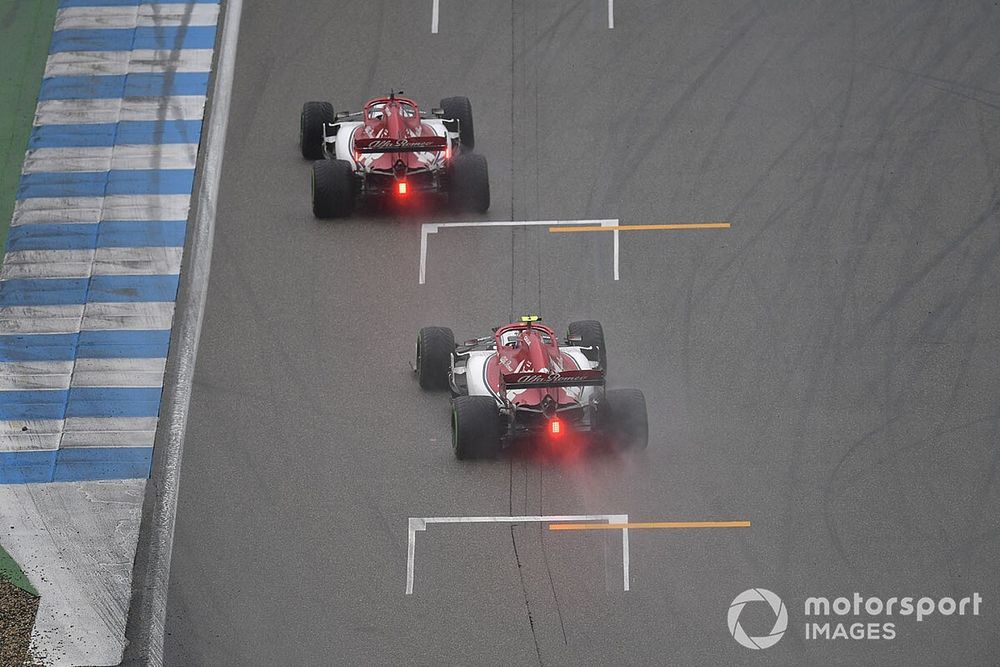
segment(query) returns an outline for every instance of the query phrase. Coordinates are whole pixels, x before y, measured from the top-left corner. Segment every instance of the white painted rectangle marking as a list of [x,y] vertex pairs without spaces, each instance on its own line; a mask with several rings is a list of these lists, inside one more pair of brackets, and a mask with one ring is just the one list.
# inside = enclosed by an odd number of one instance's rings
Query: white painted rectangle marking
[[438,34],[439,14],[439,0],[432,0],[432,25],[431,30],[432,34]]
[[34,125],[110,123],[122,121],[175,120],[202,120],[206,97],[201,95],[150,98],[51,100],[40,101],[36,108]]
[[113,147],[100,147],[41,148],[29,150],[26,154],[22,169],[22,173],[51,172],[67,172],[86,171],[93,172],[106,171],[111,168],[111,163]]
[[[418,280],[418,284],[425,284],[428,248],[428,235],[437,233],[440,229],[449,228],[462,228],[521,227],[575,225],[594,226],[617,226],[619,223],[618,219],[600,219],[598,220],[557,220],[535,221],[465,221],[441,223],[423,223],[421,228],[420,258]],[[616,242],[615,264],[617,267],[617,244]],[[616,270],[615,281],[619,278]],[[617,239],[617,231],[613,232]]]
[[50,54],[46,60],[45,77],[68,76],[122,75],[129,73],[210,72],[213,53],[212,49],[182,49],[177,52],[161,49],[142,49],[133,51],[67,51]]
[[12,306],[0,307],[0,334],[68,333],[74,333],[79,331],[80,321],[84,311],[84,304],[68,304],[66,305],[20,306]]
[[19,390],[52,389],[67,389],[70,385],[70,378],[72,370],[73,362],[66,360],[52,361],[0,362],[0,390],[4,391]]
[[138,27],[215,26],[217,21],[218,11],[218,4],[156,3],[149,3],[132,6],[102,6],[69,7],[58,10],[54,30],[81,29],[128,29]]
[[108,330],[115,329],[138,330],[167,330],[171,328],[175,303],[171,302],[121,302],[87,303],[81,325],[81,330]]
[[608,28],[613,30],[614,26],[614,0],[608,0]]
[[183,247],[135,247],[121,248],[103,247],[97,249],[93,261],[92,275],[173,275],[179,273],[182,257]]
[[94,250],[90,249],[76,249],[72,250],[33,250],[8,252],[0,270],[0,279],[47,278],[84,278],[90,276]]
[[[405,595],[413,595],[415,561],[416,532],[425,531],[428,524],[437,524],[518,523],[542,523],[603,521],[610,524],[615,523],[628,524],[628,514],[607,514],[605,515],[537,515],[515,516],[479,516],[457,517],[410,517],[408,522],[406,580]],[[627,592],[630,588],[629,555],[628,533],[626,527],[622,530],[623,546],[623,590]]]

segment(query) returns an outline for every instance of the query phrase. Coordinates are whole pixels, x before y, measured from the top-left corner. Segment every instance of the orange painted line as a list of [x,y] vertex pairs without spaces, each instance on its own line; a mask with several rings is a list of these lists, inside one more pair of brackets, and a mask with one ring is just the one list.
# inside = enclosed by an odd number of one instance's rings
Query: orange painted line
[[610,530],[633,529],[663,529],[686,528],[744,528],[751,527],[751,521],[670,521],[664,522],[614,523],[553,523],[548,525],[548,529],[565,531],[574,530]]
[[731,224],[727,222],[707,222],[705,223],[682,223],[672,224],[638,225],[596,226],[553,226],[548,228],[551,233],[590,232],[625,231],[675,230],[710,229],[731,229]]

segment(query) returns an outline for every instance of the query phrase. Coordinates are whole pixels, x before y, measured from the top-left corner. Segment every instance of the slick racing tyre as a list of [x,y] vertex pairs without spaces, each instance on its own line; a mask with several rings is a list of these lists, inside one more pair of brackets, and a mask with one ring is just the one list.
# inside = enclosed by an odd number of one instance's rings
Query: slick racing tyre
[[596,349],[582,351],[590,361],[598,361],[601,369],[607,372],[607,354],[602,324],[598,321],[590,320],[571,322],[568,328],[568,337],[579,337],[581,341],[581,347],[592,347]]
[[463,396],[454,397],[452,404],[452,437],[453,449],[457,459],[494,458],[500,451],[500,417],[496,402],[491,396]]
[[334,108],[330,102],[309,101],[303,105],[300,121],[300,147],[303,158],[310,160],[318,160],[324,157],[323,149],[324,123],[333,123],[335,118]]
[[455,348],[454,336],[451,329],[442,327],[424,327],[419,330],[416,346],[416,371],[420,387],[427,390],[441,390],[449,388],[449,381],[448,377],[451,367],[451,358]]
[[644,450],[648,443],[648,426],[646,402],[643,393],[637,389],[612,389],[606,391],[604,401],[604,408],[607,412],[607,420],[602,420],[605,425],[605,432],[610,438],[613,445],[622,450]]
[[312,185],[312,203],[314,215],[320,219],[346,217],[353,211],[355,194],[353,169],[349,162],[342,160],[330,160],[324,159],[313,162]]
[[462,146],[469,151],[473,151],[475,144],[475,140],[473,120],[471,104],[467,97],[450,97],[441,100],[440,106],[443,111],[446,118],[455,119],[459,121],[459,136]]
[[470,211],[480,213],[486,212],[490,205],[490,191],[487,159],[481,155],[473,153],[458,154],[451,162],[450,202],[453,208],[462,212]]

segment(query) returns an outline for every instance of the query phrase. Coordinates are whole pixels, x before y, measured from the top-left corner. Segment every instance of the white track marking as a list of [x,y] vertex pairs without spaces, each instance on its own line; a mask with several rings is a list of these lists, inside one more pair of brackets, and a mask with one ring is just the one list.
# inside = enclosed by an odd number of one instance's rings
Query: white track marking
[[75,333],[79,331],[80,319],[84,312],[84,304],[69,304],[67,305],[20,306],[10,306],[0,307],[0,334],[59,333]]
[[[612,524],[617,523],[628,524],[628,514],[601,514],[599,515],[540,515],[518,516],[483,516],[461,517],[410,517],[408,523],[408,546],[405,595],[412,595],[413,591],[416,535],[417,531],[425,531],[428,524],[510,523],[541,523],[603,521]],[[628,528],[622,528],[623,550],[623,591],[630,591]]]
[[432,25],[431,30],[432,34],[438,33],[439,17],[439,0],[433,0],[432,9]]
[[137,27],[171,27],[216,26],[219,4],[208,4],[188,5],[176,3],[152,3],[135,6],[118,6],[100,7],[91,6],[62,8],[58,11],[55,22],[55,30],[78,29],[129,29]]
[[107,302],[103,303],[91,302],[86,304],[79,327],[84,330],[111,330],[115,329],[138,330],[163,330],[171,328],[175,303],[170,302]]
[[614,26],[614,0],[608,0],[608,28],[613,30]]
[[[619,239],[619,230],[615,229],[613,232],[613,277],[614,281],[618,281],[620,276],[619,267],[619,250],[620,246]],[[618,225],[617,221],[603,221],[601,226],[610,227],[617,227]]]
[[[540,226],[579,225],[591,226],[595,225],[606,226],[617,226],[619,223],[618,219],[603,219],[599,220],[559,220],[537,221],[470,221],[439,223],[426,223],[421,226],[421,236],[419,274],[418,284],[425,284],[428,246],[428,235],[437,233],[440,229],[447,228],[474,227],[517,227]],[[616,256],[615,264],[617,268],[617,231],[613,232],[615,239]],[[619,279],[616,269],[615,280]]]
[[172,275],[179,274],[183,249],[179,247],[137,247],[115,248],[106,247],[97,249],[94,255],[93,275]]
[[44,76],[122,75],[132,73],[210,72],[213,53],[213,49],[183,49],[177,52],[169,50],[99,51],[70,51],[54,53],[48,56]]
[[95,252],[94,249],[76,249],[72,250],[40,250],[12,251],[7,253],[0,273],[0,279],[55,278],[83,278],[91,276],[91,267]]
[[0,363],[0,390],[69,389],[73,362],[66,360],[52,361],[5,362]]
[[16,200],[11,226],[36,223],[96,223],[102,220],[156,221],[163,220],[187,220],[191,194],[166,195],[148,194],[144,195],[111,195],[103,197],[46,197]]
[[71,383],[71,387],[161,387],[166,358],[78,358],[75,363]]
[[156,120],[201,120],[206,100],[205,95],[191,95],[151,98],[48,100],[38,102],[34,125],[108,123],[123,121]]

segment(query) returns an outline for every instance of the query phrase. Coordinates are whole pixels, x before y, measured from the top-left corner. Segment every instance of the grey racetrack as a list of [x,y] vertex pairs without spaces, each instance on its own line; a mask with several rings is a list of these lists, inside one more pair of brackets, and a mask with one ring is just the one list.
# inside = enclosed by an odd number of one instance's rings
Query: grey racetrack
[[[992,2],[736,2],[617,0],[610,31],[605,0],[441,0],[439,34],[431,34],[431,0],[370,0],[363,2],[249,3],[244,6],[208,298],[185,445],[169,593],[166,656],[169,665],[996,664],[1000,657],[1000,446],[1000,7]],[[562,329],[573,319],[600,319],[607,333],[611,385],[639,387],[647,397],[652,438],[645,453],[617,456],[522,456],[472,464],[453,459],[447,396],[420,391],[408,365],[420,326],[451,326],[461,341],[529,312]],[[443,228],[428,238],[426,283],[418,284],[421,223],[477,219],[431,210],[318,222],[309,206],[309,165],[297,153],[298,114],[304,100],[329,100],[342,111],[399,86],[427,107],[450,95],[468,95],[475,109],[477,149],[490,159],[493,221],[619,219],[624,226],[728,220],[731,229],[620,232],[620,280],[614,280],[611,233],[550,233],[546,227]],[[409,517],[627,513],[632,521],[750,519],[750,529],[630,530],[630,592],[622,591],[619,531],[552,532],[543,524],[431,526],[417,537],[413,596],[404,595]],[[983,597],[980,616],[834,617],[823,622],[894,622],[895,639],[805,639],[804,600],[853,595],[871,596]],[[754,586],[777,592],[788,608],[789,628],[777,645],[757,652],[737,644],[726,625],[731,601]],[[759,603],[747,606],[740,623],[752,637],[769,633],[775,614]]]

